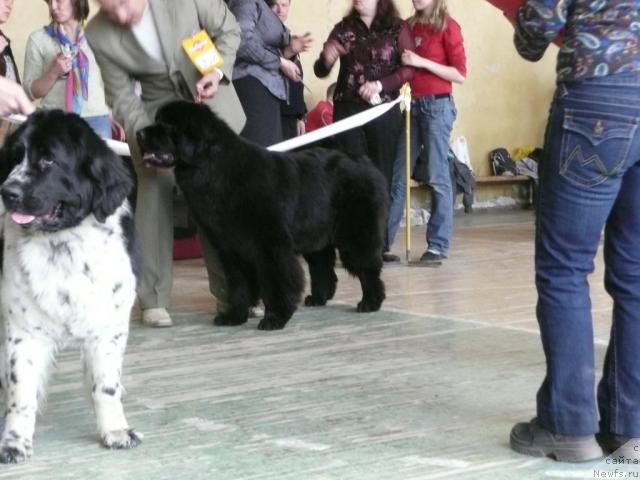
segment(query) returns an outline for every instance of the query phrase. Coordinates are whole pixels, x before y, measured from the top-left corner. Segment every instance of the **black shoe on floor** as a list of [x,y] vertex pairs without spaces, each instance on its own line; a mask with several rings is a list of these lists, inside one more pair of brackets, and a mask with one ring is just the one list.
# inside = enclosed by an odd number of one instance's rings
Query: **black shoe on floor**
[[388,263],[400,262],[400,257],[397,255],[393,254],[390,252],[383,252],[382,257],[383,262]]
[[582,462],[594,460],[603,457],[603,452],[594,435],[580,436],[567,436],[553,433],[539,425],[538,419],[534,418],[529,422],[518,423],[512,428],[510,438],[510,445],[513,450],[519,453],[535,457],[549,457],[562,462]]
[[426,251],[421,257],[419,261],[422,264],[433,266],[440,266],[445,258],[446,260],[446,256],[436,253],[430,251]]
[[600,433],[596,434],[596,439],[606,454],[616,453],[616,455],[621,455],[627,458],[640,459],[640,438],[635,438],[618,435],[608,432]]

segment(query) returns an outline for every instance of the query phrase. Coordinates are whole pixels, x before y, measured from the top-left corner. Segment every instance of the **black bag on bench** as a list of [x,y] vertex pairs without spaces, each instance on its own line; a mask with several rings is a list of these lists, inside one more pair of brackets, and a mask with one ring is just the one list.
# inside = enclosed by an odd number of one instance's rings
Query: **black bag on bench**
[[502,175],[513,176],[518,175],[516,166],[508,151],[504,148],[498,148],[489,152],[489,157],[494,177]]

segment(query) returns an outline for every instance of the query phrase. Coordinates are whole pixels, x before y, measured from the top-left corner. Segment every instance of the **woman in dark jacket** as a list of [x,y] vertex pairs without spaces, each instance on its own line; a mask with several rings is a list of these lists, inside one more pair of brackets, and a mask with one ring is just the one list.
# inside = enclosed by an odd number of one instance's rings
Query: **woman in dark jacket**
[[[0,75],[16,82],[20,84],[20,80],[18,71],[10,45],[10,40],[0,29]],[[0,0],[0,25],[1,25],[7,22],[12,11],[13,4],[13,0]]]
[[[0,30],[0,76],[18,84],[20,84],[19,72],[14,59],[10,44],[9,38]],[[0,25],[7,22],[12,11],[13,4],[13,0],[0,0]],[[15,126],[7,121],[0,120],[0,145],[4,143],[4,139]],[[15,90],[20,87],[15,87],[9,83],[5,84]]]
[[240,135],[264,147],[280,142],[283,138],[281,124],[281,102],[289,100],[285,76],[293,81],[299,82],[301,73],[295,63],[288,59],[293,54],[306,50],[312,39],[305,37],[292,37],[279,19],[264,0],[228,0],[229,8],[235,16],[241,28],[241,43],[237,53],[233,74],[233,82],[248,121]]
[[[304,118],[307,112],[304,96],[303,71],[299,54],[295,54],[291,59],[298,68],[300,72],[300,81],[294,81],[287,77],[286,79],[289,96],[288,101],[281,103],[281,117],[283,140],[289,139],[305,133],[305,123]],[[272,10],[285,25],[291,5],[290,0],[266,0]]]

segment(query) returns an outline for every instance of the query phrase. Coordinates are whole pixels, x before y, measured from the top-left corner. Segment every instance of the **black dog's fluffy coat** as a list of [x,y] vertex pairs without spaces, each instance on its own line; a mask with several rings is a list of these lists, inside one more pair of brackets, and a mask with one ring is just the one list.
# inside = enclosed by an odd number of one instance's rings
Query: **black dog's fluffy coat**
[[138,132],[138,140],[146,161],[156,166],[175,167],[176,181],[184,193],[193,216],[219,252],[227,279],[230,309],[214,318],[217,325],[237,325],[246,322],[249,308],[262,298],[266,314],[257,327],[264,330],[282,329],[295,311],[304,287],[304,274],[295,254],[302,254],[308,263],[311,280],[311,294],[304,299],[307,306],[323,305],[334,296],[337,280],[334,269],[337,248],[344,268],[360,280],[363,296],[357,307],[358,312],[378,311],[385,297],[384,285],[380,278],[383,243],[388,204],[387,191],[384,178],[368,159],[352,159],[337,151],[316,148],[294,153],[274,153],[240,138],[206,106],[174,101],[160,109],[155,124]]

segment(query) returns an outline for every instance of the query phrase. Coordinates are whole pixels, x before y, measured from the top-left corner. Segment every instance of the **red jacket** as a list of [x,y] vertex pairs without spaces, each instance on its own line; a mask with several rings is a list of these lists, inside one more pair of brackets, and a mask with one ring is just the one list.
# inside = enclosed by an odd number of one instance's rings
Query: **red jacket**
[[305,121],[305,130],[307,133],[333,123],[333,105],[330,101],[322,100],[312,110],[307,113]]
[[[444,65],[455,67],[462,75],[466,77],[466,57],[460,25],[449,16],[445,29],[437,33],[430,24],[416,23],[412,28],[412,34],[416,47],[415,52],[422,57]],[[411,85],[413,98],[429,95],[452,93],[452,83],[422,68],[416,68]]]

